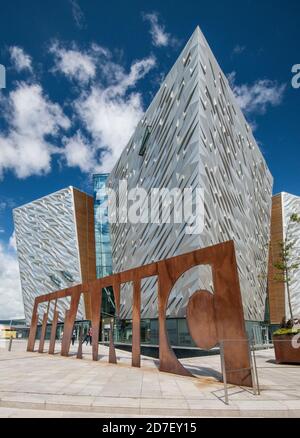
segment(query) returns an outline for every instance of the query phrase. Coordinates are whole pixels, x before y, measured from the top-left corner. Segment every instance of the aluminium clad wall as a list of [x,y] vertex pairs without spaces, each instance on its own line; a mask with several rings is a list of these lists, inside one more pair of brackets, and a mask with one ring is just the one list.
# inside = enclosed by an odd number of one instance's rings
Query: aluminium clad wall
[[[197,28],[168,74],[111,173],[107,185],[117,192],[119,181],[126,179],[129,188],[143,187],[150,196],[150,188],[190,188],[204,188],[205,224],[204,231],[198,235],[188,235],[185,231],[185,224],[113,224],[111,228],[113,268],[116,272],[231,239],[235,242],[245,319],[261,321],[264,317],[267,283],[268,248],[273,178],[261,152],[230,88],[228,81],[218,64],[199,28]],[[196,290],[203,287],[213,292],[210,268],[204,266],[187,273],[175,286],[170,297],[167,314],[171,317],[183,317],[189,296]],[[155,292],[155,280],[151,279],[143,286],[142,307],[142,318],[157,318],[157,296]],[[131,311],[130,290],[124,288],[121,317],[129,319]],[[147,137],[146,145],[143,140]]]

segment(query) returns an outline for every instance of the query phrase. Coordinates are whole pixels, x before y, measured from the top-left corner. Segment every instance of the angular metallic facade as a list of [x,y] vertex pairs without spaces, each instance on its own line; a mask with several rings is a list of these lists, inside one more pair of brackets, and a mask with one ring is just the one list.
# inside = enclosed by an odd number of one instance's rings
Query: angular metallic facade
[[[94,257],[91,251],[89,252],[85,243],[88,238],[86,224],[90,224],[89,228],[93,227],[93,217],[87,221],[88,201],[93,202],[92,198],[72,187],[69,187],[15,209],[14,210],[14,218],[21,283],[25,312],[26,322],[30,323],[35,297],[41,295],[82,283],[89,276],[95,279]],[[69,305],[66,299],[62,299],[56,304],[62,320]],[[82,319],[86,317],[85,306],[81,302],[77,318]],[[54,302],[50,309],[50,321],[52,318]],[[94,243],[94,233],[92,228],[91,238]]]
[[[292,257],[291,264],[299,264],[300,254],[300,224],[294,222],[290,220],[292,214],[298,214],[300,217],[300,197],[287,193],[282,193],[283,217],[283,239],[287,237],[295,243],[292,252]],[[290,285],[291,304],[294,317],[300,318],[300,267],[292,271]],[[286,318],[290,317],[286,287],[285,288],[285,296]]]
[[[198,235],[186,235],[185,224],[138,224],[120,223],[111,225],[113,268],[116,272],[232,239],[235,242],[245,317],[249,320],[263,321],[266,295],[268,247],[273,179],[251,131],[239,107],[227,81],[199,28],[197,28],[164,81],[111,173],[107,185],[117,192],[119,180],[126,180],[129,188],[142,187],[149,193],[152,188],[200,188],[204,189],[205,223],[204,231]],[[211,272],[206,265],[184,275],[174,287],[169,301],[168,317],[183,317],[189,296],[197,289],[204,288],[213,291]],[[155,292],[155,278],[143,286],[142,318],[157,318],[157,296]],[[124,293],[121,317],[130,319],[131,301]]]
[[[269,291],[270,319],[271,323],[280,324],[283,318],[290,319],[290,314],[288,300],[287,287],[284,282],[279,281],[281,277],[274,267],[275,262],[281,261],[280,253],[281,249],[280,245],[286,238],[294,243],[291,253],[291,257],[290,264],[295,264],[299,263],[300,244],[300,224],[290,220],[292,214],[296,214],[300,215],[300,197],[287,193],[283,192],[273,197],[271,231],[271,244],[269,272]],[[290,274],[290,293],[293,316],[300,318],[300,268],[296,268]]]

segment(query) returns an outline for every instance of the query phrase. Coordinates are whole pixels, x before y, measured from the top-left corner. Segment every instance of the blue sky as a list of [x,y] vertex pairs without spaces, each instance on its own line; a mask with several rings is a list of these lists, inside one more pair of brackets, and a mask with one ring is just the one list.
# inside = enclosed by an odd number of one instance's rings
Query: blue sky
[[[72,184],[86,191],[91,191],[91,176],[92,171],[107,171],[119,154],[159,85],[197,25],[201,28],[224,72],[230,76],[236,93],[246,116],[255,129],[254,134],[263,152],[275,180],[274,193],[285,191],[300,195],[299,148],[300,139],[299,120],[300,91],[291,87],[292,65],[300,63],[299,37],[300,19],[300,0],[265,0],[255,1],[247,0],[183,1],[142,1],[48,0],[12,0],[0,8],[0,61],[7,69],[7,87],[0,92],[0,268],[10,271],[5,278],[9,287],[14,287],[13,278],[16,269],[13,239],[12,208]],[[112,156],[104,151],[108,149],[112,151]]]

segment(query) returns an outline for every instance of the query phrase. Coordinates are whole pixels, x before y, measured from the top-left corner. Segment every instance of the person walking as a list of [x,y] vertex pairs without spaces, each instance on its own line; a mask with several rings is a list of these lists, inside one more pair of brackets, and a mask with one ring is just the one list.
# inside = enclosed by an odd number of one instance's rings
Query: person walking
[[87,332],[83,342],[87,343],[86,344],[87,346],[89,342],[91,346],[92,342],[92,331],[91,327],[90,327]]
[[72,336],[71,341],[72,339],[72,345],[74,345],[76,338],[76,330],[77,329],[73,328]]

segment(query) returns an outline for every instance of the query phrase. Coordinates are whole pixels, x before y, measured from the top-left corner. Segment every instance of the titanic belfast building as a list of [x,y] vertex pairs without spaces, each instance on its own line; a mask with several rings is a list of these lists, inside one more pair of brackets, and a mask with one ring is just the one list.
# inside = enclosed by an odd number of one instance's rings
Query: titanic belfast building
[[[245,320],[249,331],[257,330],[264,320],[267,294],[267,277],[273,178],[226,78],[198,26],[164,81],[110,174],[107,181],[107,187],[117,192],[119,181],[126,180],[128,191],[140,186],[148,193],[154,188],[183,189],[189,187],[194,191],[198,188],[203,189],[204,211],[204,229],[198,234],[187,234],[185,223],[112,223],[110,227],[113,273],[233,239],[235,244]],[[186,273],[176,284],[170,297],[167,313],[169,320],[169,333],[173,344],[189,343],[184,317],[189,296],[199,289],[214,291],[210,267],[200,266]],[[157,304],[156,279],[152,278],[142,285],[142,317],[144,321],[144,336],[157,334]],[[130,285],[124,285],[121,313],[121,319],[130,321],[132,309],[130,296],[132,292]]]
[[[261,335],[265,317],[273,178],[226,78],[198,26],[165,79],[109,175],[94,175],[94,225],[95,235],[91,236],[89,228],[82,230],[95,247],[95,255],[86,243],[85,252],[90,254],[89,273],[85,267],[85,278],[102,277],[111,273],[119,272],[222,242],[234,240],[247,331]],[[66,227],[66,237],[73,231],[75,236],[62,244],[55,230],[45,229],[47,241],[43,240],[44,247],[48,243],[50,250],[46,260],[51,264],[51,270],[46,263],[38,266],[27,245],[35,244],[34,231],[28,235],[28,226],[35,223],[29,211],[20,209],[15,212],[16,230],[23,292],[26,311],[29,315],[35,291],[43,292],[45,288],[59,280],[63,285],[72,276],[76,281],[82,280],[82,267],[86,265],[83,252],[78,250],[78,220],[74,222],[74,195],[64,196],[69,205],[64,208],[54,200],[50,210],[51,221],[55,222],[55,210],[59,209]],[[201,188],[203,196],[203,228],[200,233],[188,234],[186,223],[148,223],[124,221],[108,223],[108,210],[107,191],[112,190],[118,193],[120,181],[126,181],[128,191],[141,187],[149,196],[152,188],[173,190],[189,188],[194,192]],[[185,321],[186,306],[189,298],[196,290],[203,289],[214,292],[210,266],[199,266],[184,274],[177,282],[170,296],[167,312],[167,326],[171,345],[193,346]],[[142,310],[141,339],[143,343],[157,344],[158,334],[158,310],[156,278],[150,278],[142,283]],[[121,314],[117,324],[116,341],[130,344],[132,333],[132,284],[124,284],[121,291]],[[52,238],[55,243],[55,250],[59,257],[73,257],[70,265],[55,265],[51,257]],[[106,311],[110,315],[114,310],[112,294],[108,289],[106,293],[108,305]],[[37,282],[33,277],[38,278],[43,287],[36,289]],[[88,302],[81,311],[87,313]],[[65,213],[68,208],[72,209],[72,214]],[[25,235],[27,244],[22,243]]]

